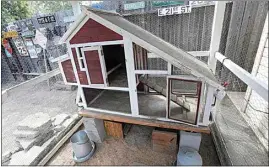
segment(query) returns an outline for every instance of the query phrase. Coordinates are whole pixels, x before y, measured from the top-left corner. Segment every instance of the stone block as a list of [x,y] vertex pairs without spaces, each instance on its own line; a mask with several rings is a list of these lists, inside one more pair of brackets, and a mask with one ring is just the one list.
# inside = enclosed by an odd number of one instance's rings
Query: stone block
[[11,151],[12,155],[13,154],[23,150],[23,148],[19,145],[15,145],[15,149],[14,147]]
[[184,147],[182,146],[189,147],[190,147],[198,151],[199,151],[201,140],[201,133],[196,133],[190,132],[180,131],[180,138],[179,147]]
[[103,120],[92,118],[84,118],[83,116],[82,120],[83,118],[83,123],[86,131],[88,135],[91,140],[98,143],[102,143],[106,135],[105,128],[104,129],[104,124]]
[[37,137],[40,133],[39,131],[27,130],[15,130],[13,133],[13,134],[16,138],[20,138],[33,139]]
[[31,130],[40,131],[46,129],[52,125],[52,123],[49,116],[50,115],[40,112],[33,115],[30,115],[20,122],[17,127],[18,130]]
[[82,120],[83,118],[83,123],[86,130],[91,131],[102,131],[104,128],[104,124],[103,120],[99,119],[91,118],[87,118],[83,117]]
[[59,126],[54,127],[55,132],[59,132],[63,130],[64,130],[65,127],[61,125],[57,125]]
[[50,138],[53,136],[54,132],[55,131],[51,130],[47,133],[42,134],[37,137],[33,139],[26,139],[18,138],[16,139],[16,143],[25,150],[27,151],[28,150],[35,145],[41,145],[45,142]]
[[33,146],[30,150],[26,152],[27,151],[21,151],[16,153],[12,155],[9,165],[29,165],[38,157],[41,152],[42,152],[43,148],[38,146]]
[[12,152],[10,151],[6,151],[8,152],[3,153],[2,158],[2,164],[10,160],[11,158]]
[[62,125],[63,122],[69,118],[70,118],[70,116],[66,114],[63,113],[63,114],[56,115],[54,120],[53,123],[54,126]]
[[70,126],[73,122],[79,118],[78,114],[75,114],[73,115],[69,118],[65,120],[62,124],[62,126],[66,127]]

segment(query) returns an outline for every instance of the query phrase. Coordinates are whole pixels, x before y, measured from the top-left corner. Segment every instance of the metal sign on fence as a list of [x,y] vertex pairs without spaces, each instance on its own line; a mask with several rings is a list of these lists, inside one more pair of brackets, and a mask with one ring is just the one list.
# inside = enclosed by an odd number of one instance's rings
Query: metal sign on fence
[[139,2],[132,3],[124,4],[124,10],[130,10],[141,9],[145,8],[145,2],[143,1]]
[[17,35],[19,34],[15,31],[7,31],[9,32],[4,32],[3,34],[3,38],[11,38],[19,36]]
[[184,1],[154,1],[153,0],[152,5],[155,7],[169,6],[174,5],[184,5]]
[[48,23],[56,22],[55,16],[53,15],[49,16],[48,16],[37,18],[39,24],[43,24]]
[[33,40],[35,44],[39,44],[44,50],[46,47],[47,39],[40,31],[36,30],[36,34],[34,40]]
[[184,5],[186,6],[181,6],[171,7],[158,9],[158,16],[174,15],[175,14],[191,13],[191,8],[193,8],[189,5]]

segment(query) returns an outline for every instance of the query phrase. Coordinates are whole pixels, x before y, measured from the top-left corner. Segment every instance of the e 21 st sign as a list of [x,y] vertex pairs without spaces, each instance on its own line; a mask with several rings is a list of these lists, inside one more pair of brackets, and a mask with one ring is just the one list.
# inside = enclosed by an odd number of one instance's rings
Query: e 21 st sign
[[171,7],[158,9],[158,16],[174,15],[175,14],[191,13],[191,6],[189,5],[184,5],[186,6],[181,6]]

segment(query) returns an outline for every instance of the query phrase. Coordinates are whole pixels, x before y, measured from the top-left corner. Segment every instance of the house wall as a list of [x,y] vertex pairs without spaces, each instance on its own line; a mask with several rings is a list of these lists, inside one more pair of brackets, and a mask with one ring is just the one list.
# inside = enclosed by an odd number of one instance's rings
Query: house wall
[[123,39],[122,36],[109,29],[97,22],[92,19],[89,19],[73,37],[70,41],[70,44],[88,43],[93,42],[99,42],[108,41],[121,40]]
[[74,72],[71,61],[69,58],[68,60],[66,60],[62,62],[61,63],[65,77],[67,82],[70,83],[77,83]]

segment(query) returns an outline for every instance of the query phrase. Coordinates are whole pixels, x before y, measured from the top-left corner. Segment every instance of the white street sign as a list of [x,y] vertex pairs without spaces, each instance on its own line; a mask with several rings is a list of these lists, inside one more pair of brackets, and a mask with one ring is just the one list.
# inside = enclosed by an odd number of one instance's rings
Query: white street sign
[[39,44],[44,50],[46,47],[47,39],[40,31],[36,30],[36,32],[35,39],[33,40],[35,44]]
[[193,8],[189,5],[184,5],[186,6],[179,6],[164,8],[158,9],[158,16],[174,15],[175,14],[191,13],[191,8]]

